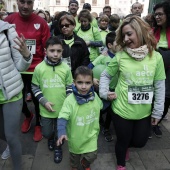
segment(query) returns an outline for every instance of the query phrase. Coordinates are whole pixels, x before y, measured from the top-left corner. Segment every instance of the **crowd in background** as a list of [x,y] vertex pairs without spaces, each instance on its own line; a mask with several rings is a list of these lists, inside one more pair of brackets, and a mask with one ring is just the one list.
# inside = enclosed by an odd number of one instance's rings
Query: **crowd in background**
[[[77,170],[79,159],[84,169],[90,170],[90,164],[96,159],[97,149],[97,136],[99,132],[99,125],[106,141],[109,142],[113,141],[113,135],[109,127],[112,121],[116,132],[117,140],[115,146],[115,150],[117,161],[117,170],[126,170],[125,161],[129,160],[129,147],[143,147],[146,143],[148,138],[152,138],[152,132],[158,137],[162,137],[161,125],[161,121],[168,119],[167,115],[170,103],[170,83],[169,79],[170,69],[170,61],[169,57],[170,51],[170,11],[169,13],[170,4],[167,0],[155,5],[153,9],[153,13],[141,18],[143,7],[141,3],[135,2],[131,7],[131,13],[122,18],[118,15],[112,13],[110,6],[105,6],[99,15],[92,10],[90,3],[84,3],[82,10],[78,14],[79,4],[77,0],[70,0],[68,6],[68,11],[56,11],[52,17],[49,11],[37,10],[33,10],[34,0],[29,1],[25,0],[17,0],[19,13],[15,13],[2,9],[0,12],[0,20],[16,25],[16,31],[19,35],[22,33],[24,42],[33,55],[33,60],[28,70],[23,69],[21,73],[24,86],[22,91],[23,101],[22,111],[25,115],[25,119],[21,126],[21,131],[26,134],[30,129],[32,120],[36,117],[36,123],[34,131],[33,140],[37,142],[44,137],[48,139],[48,149],[54,151],[54,162],[59,163],[62,161],[62,148],[63,140],[69,139],[69,146],[71,166],[72,170]],[[90,127],[88,126],[85,133],[86,137],[94,141],[87,143],[86,139],[81,139],[86,141],[82,147],[80,142],[76,142],[81,146],[78,150],[73,134],[77,138],[76,133],[68,129],[66,135],[66,127],[75,130],[73,111],[77,115],[81,114],[71,105],[75,102],[79,103],[73,106],[77,108],[81,107],[88,113],[87,105],[90,109],[93,101],[94,110],[99,113],[97,118],[98,124],[96,122]],[[21,170],[21,152],[16,151],[13,144],[8,137],[9,133],[6,127],[4,140],[7,142],[7,147],[2,154],[2,159],[6,159],[11,155],[15,170]],[[33,101],[36,113],[31,113],[27,104],[28,101]],[[0,87],[0,105],[3,107],[8,100],[1,97],[3,93]],[[81,90],[80,82],[86,84],[88,91],[84,94]],[[78,126],[84,126],[82,117],[76,117]],[[59,59],[55,60],[52,56],[52,53],[56,50]],[[94,136],[89,135],[90,128],[93,128],[92,132]],[[57,95],[53,96],[54,90]],[[89,116],[94,116],[92,112]],[[79,134],[81,131],[76,130]],[[74,94],[75,98],[70,93]]]

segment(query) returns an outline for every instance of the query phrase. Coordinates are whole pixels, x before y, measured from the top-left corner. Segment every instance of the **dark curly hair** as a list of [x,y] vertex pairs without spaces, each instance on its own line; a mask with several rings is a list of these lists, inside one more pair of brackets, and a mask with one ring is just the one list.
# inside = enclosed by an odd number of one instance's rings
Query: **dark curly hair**
[[[168,28],[170,25],[170,2],[166,0],[166,1],[161,2],[156,4],[153,9],[153,10],[155,14],[155,11],[159,8],[163,8],[163,10],[166,16],[167,20],[166,19],[167,25]],[[153,25],[155,28],[156,29],[159,27],[156,22],[155,18],[154,17],[154,21]]]

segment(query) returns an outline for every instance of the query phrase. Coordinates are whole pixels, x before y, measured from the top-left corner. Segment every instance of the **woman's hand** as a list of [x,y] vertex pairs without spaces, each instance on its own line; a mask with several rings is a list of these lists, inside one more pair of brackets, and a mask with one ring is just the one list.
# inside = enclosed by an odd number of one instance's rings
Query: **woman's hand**
[[12,47],[19,51],[21,55],[25,58],[29,58],[31,53],[30,53],[29,49],[28,49],[26,44],[26,40],[22,33],[21,32],[21,37],[17,36],[15,40],[14,38],[14,42],[19,46],[14,46]]
[[158,125],[158,123],[160,119],[154,118],[152,116],[151,121],[151,125]]

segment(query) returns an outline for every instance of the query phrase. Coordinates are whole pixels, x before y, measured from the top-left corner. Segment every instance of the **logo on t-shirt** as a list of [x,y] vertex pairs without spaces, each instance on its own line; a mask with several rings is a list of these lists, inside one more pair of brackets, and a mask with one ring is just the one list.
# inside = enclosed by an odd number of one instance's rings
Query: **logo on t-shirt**
[[38,30],[40,28],[40,24],[36,23],[38,24],[34,24],[35,29]]

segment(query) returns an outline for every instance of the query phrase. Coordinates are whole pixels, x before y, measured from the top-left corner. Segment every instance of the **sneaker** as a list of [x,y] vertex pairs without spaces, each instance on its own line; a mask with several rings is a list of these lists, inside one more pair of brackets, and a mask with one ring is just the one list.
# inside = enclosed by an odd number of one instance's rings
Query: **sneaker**
[[102,132],[105,137],[105,139],[107,142],[111,142],[113,140],[113,136],[112,135],[109,131],[108,129],[103,128]]
[[5,160],[9,158],[10,156],[10,152],[8,144],[6,148],[4,151],[1,156],[2,159]]
[[158,137],[161,138],[162,136],[162,131],[161,131],[159,126],[158,125],[154,125],[156,126],[153,126],[153,132],[157,138]]
[[48,139],[48,148],[51,152],[52,151],[54,150],[55,142],[54,144],[54,139]]
[[127,169],[123,166],[118,165],[116,170],[125,170]]
[[40,141],[41,139],[42,141],[43,136],[41,130],[41,126],[35,126],[34,135],[33,140],[36,142]]
[[81,160],[81,165],[83,169],[84,170],[91,170],[89,162],[84,158]]
[[34,114],[31,113],[31,117],[29,118],[25,118],[24,122],[23,122],[21,127],[21,131],[24,133],[28,132],[31,126],[31,123],[34,117]]
[[55,147],[54,154],[54,162],[56,163],[60,163],[62,160],[62,148],[60,147]]
[[27,93],[26,101],[32,101],[32,98],[31,93]]
[[127,149],[126,154],[125,161],[129,161],[130,158],[129,153],[129,149]]

